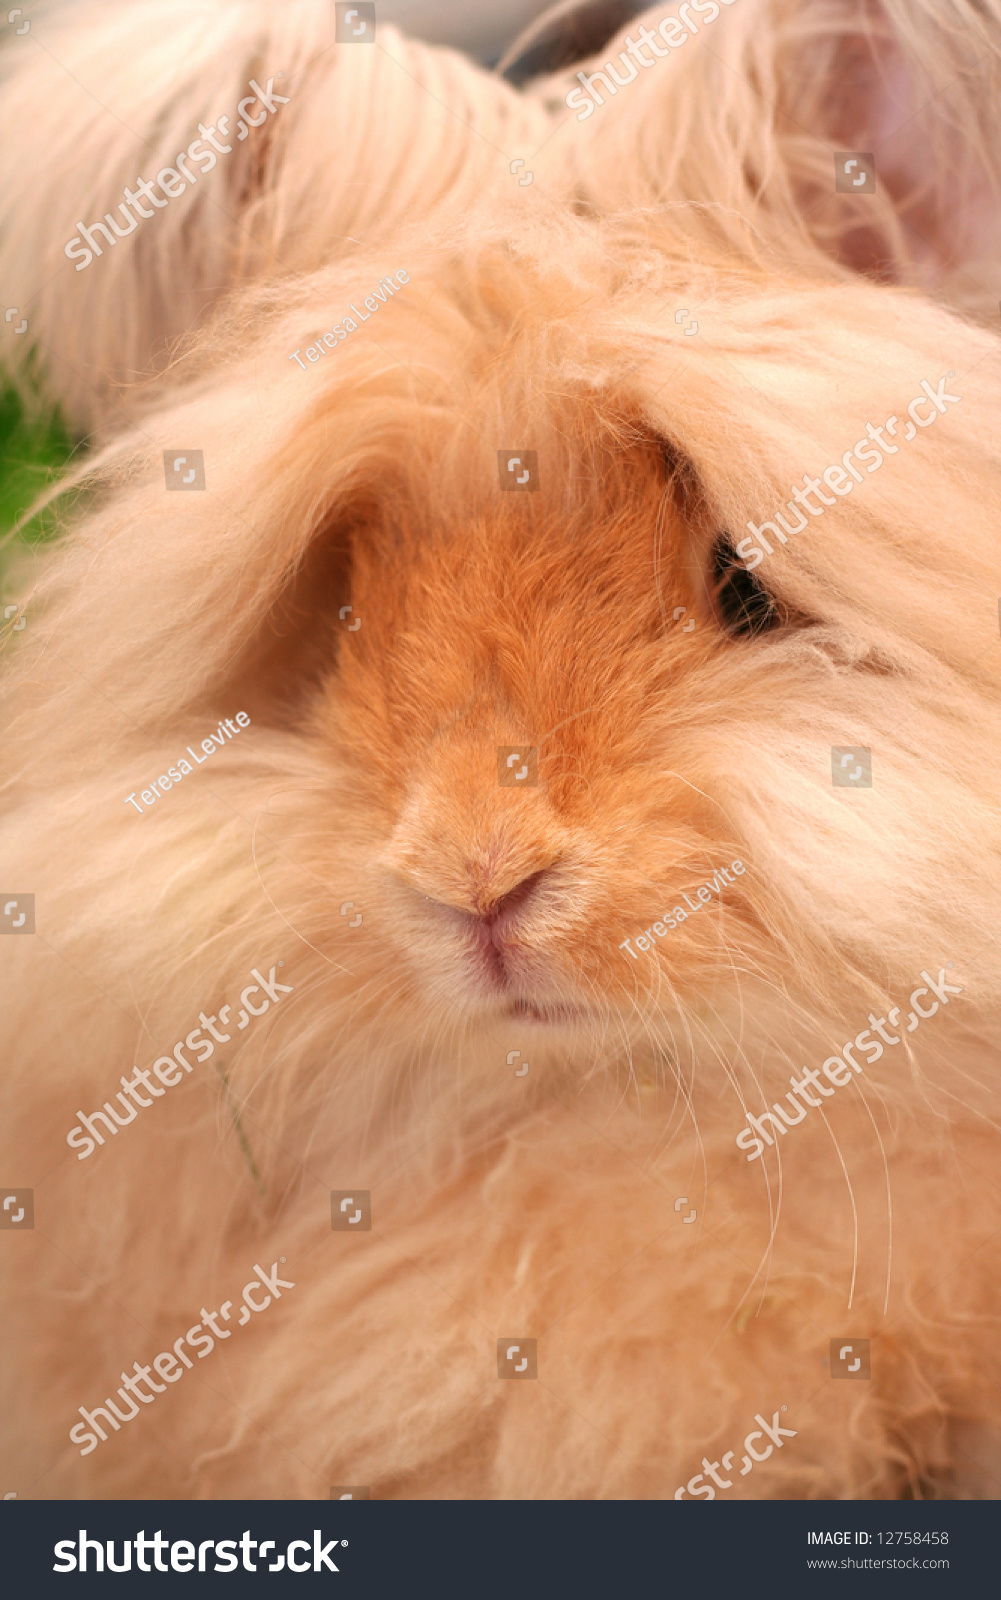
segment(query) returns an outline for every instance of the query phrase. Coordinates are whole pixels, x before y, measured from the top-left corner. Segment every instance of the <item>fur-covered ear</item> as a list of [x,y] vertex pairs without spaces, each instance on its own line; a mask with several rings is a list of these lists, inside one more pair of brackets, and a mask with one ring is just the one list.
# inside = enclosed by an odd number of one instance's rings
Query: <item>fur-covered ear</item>
[[644,13],[578,70],[533,86],[538,94],[561,94],[572,112],[558,139],[576,169],[579,192],[602,212],[643,207],[645,229],[665,234],[664,247],[677,250],[678,223],[659,229],[656,208],[687,205],[684,233],[689,254],[704,263],[742,258],[820,276],[853,271],[939,293],[955,305],[995,319],[1001,288],[1001,229],[997,205],[1001,182],[1001,0],[706,0]]
[[0,58],[0,284],[29,326],[21,338],[6,338],[1,356],[21,379],[31,374],[80,429],[122,418],[123,388],[166,366],[174,343],[238,282],[262,276],[281,280],[375,245],[405,222],[425,221],[443,208],[461,217],[492,182],[510,189],[511,176],[499,153],[508,143],[533,150],[548,132],[546,114],[502,81],[455,54],[408,41],[382,23],[373,49],[336,43],[335,8],[324,0],[299,0],[285,7],[252,0],[86,0],[32,19],[30,36],[8,40]]

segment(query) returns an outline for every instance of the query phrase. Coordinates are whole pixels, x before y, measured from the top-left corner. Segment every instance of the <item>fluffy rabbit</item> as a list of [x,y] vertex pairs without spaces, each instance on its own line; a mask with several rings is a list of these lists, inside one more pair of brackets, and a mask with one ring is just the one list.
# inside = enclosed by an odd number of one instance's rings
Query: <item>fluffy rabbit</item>
[[[1001,50],[998,4],[884,5],[869,32],[819,5],[811,32],[786,4],[738,0],[653,64],[576,126],[567,70],[520,94],[453,57],[393,40],[389,53],[332,47],[312,4],[286,6],[271,39],[255,5],[218,5],[197,52],[183,29],[152,87],[135,63],[160,57],[163,7],[96,8],[122,41],[107,70],[147,117],[148,157],[90,112],[45,159],[50,185],[23,185],[3,249],[19,272],[45,390],[103,433],[75,480],[82,500],[36,579],[25,629],[7,640],[3,853],[6,881],[35,900],[35,935],[6,941],[5,1178],[35,1192],[35,1230],[6,1240],[17,1346],[6,1476],[22,1497],[324,1497],[334,1485],[414,1498],[994,1496],[1000,1478],[998,1092],[1000,338],[982,319],[973,200],[997,169],[988,116]],[[248,198],[252,135],[234,153],[219,219],[207,183],[86,266],[42,283],[68,238],[232,102],[280,68],[298,76]],[[921,123],[922,148],[966,137],[952,188],[930,158],[916,199],[901,162],[872,198],[835,192],[832,151],[891,146],[892,106],[918,106],[929,65],[968,75]],[[121,376],[162,366],[162,341],[245,277],[161,377],[123,394]],[[401,51],[484,121],[470,127],[389,71]],[[51,77],[10,66],[21,117],[55,117]],[[343,126],[366,162],[374,129],[391,153],[361,169],[331,159]],[[60,47],[99,59],[82,7],[72,7]],[[859,104],[836,94],[854,50]],[[625,49],[623,32],[586,65],[591,74]],[[454,164],[424,156],[434,128]]]

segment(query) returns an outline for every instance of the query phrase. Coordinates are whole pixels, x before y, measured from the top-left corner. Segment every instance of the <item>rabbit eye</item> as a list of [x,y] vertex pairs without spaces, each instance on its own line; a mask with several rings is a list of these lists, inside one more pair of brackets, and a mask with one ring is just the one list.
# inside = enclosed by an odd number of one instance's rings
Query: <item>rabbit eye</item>
[[740,561],[729,538],[724,535],[717,540],[712,552],[712,590],[719,620],[727,633],[736,637],[753,637],[781,625],[783,616],[778,604],[753,574]]

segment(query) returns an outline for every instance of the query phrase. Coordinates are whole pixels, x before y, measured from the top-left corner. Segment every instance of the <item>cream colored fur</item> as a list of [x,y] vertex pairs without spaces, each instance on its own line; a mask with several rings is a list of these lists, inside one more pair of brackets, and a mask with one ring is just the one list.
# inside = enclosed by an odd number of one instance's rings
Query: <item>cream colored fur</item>
[[[998,1237],[998,555],[1001,344],[944,268],[924,287],[919,252],[883,201],[871,214],[894,250],[896,286],[872,284],[832,259],[833,197],[803,198],[825,134],[778,135],[769,98],[729,90],[732,143],[713,134],[713,87],[735,50],[795,105],[822,89],[791,70],[798,49],[819,73],[849,12],[742,1],[579,128],[558,125],[572,76],[519,98],[464,62],[390,37],[386,52],[330,48],[318,8],[287,6],[269,39],[257,6],[198,7],[221,31],[164,38],[157,7],[66,9],[63,57],[104,70],[165,139],[226,108],[259,62],[302,72],[302,92],[271,124],[275,167],[247,208],[185,220],[184,199],[80,275],[36,290],[32,325],[46,390],[104,433],[63,543],[39,577],[28,629],[7,647],[3,857],[6,880],[36,897],[37,935],[5,941],[7,1178],[35,1188],[36,1230],[9,1238],[18,1352],[6,1470],[24,1496],[323,1497],[331,1484],[369,1484],[377,1497],[668,1497],[781,1405],[796,1437],[726,1493],[746,1497],[995,1496],[1001,1464]],[[962,402],[760,570],[791,624],[753,641],[725,636],[706,594],[712,539],[769,516],[789,489],[950,370]],[[30,286],[57,269],[69,210],[95,217],[148,158],[96,114],[67,119],[65,152],[4,206],[3,272]],[[733,1141],[753,1113],[949,962],[963,993],[751,1164]],[[293,992],[84,1161],[64,1143],[73,1121],[278,961]],[[252,1274],[282,1257],[294,1289],[83,1458],[68,1429]],[[540,872],[505,948],[516,992],[536,1007],[586,1006],[584,1022],[513,1015],[474,966],[468,917]],[[985,146],[965,185],[993,183],[998,151],[987,112],[999,51],[997,6],[948,8],[983,36],[980,76],[965,97],[933,103]],[[748,867],[721,903],[634,962],[620,946],[734,856]],[[252,726],[141,817],[123,800],[237,709]],[[398,266],[411,282],[305,373],[289,357]],[[941,8],[884,6],[878,29],[909,62],[942,63]],[[156,361],[202,303],[244,275],[249,281],[160,380],[122,397],[117,380]],[[52,80],[12,56],[4,117],[53,117]],[[872,1340],[871,1382],[832,1382],[824,1361],[841,1335]],[[540,493],[499,494],[497,449],[538,450]],[[831,789],[831,745],[872,747],[873,789]],[[372,1232],[330,1232],[330,1190],[371,1190]],[[497,746],[538,746],[539,789],[497,787]],[[204,450],[206,493],[167,494],[162,452]],[[497,1339],[538,1338],[538,1382],[498,1380]],[[498,143],[443,123],[392,53]],[[665,486],[665,441],[697,487],[686,497]],[[744,180],[754,150],[769,181],[755,202]],[[358,155],[339,165],[337,128],[350,128]],[[677,308],[696,308],[701,334],[686,338]],[[520,187],[509,162],[523,153],[536,181]]]

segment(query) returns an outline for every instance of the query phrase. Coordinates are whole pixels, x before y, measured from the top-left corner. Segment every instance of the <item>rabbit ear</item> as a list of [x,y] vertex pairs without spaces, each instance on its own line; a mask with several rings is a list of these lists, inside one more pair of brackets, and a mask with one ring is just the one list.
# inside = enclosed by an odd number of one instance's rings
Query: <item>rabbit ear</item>
[[996,222],[1001,176],[1001,139],[996,110],[1001,92],[1001,4],[996,0],[939,0],[927,5],[884,0],[861,17],[846,5],[836,8],[825,50],[827,65],[819,93],[794,72],[785,75],[780,89],[790,125],[785,136],[791,148],[796,144],[797,128],[818,134],[828,146],[828,170],[801,174],[796,187],[803,216],[816,207],[813,236],[845,266],[889,281],[920,284],[935,291],[948,284],[951,299],[996,313],[1001,277],[996,263],[1001,233]]
[[491,181],[509,187],[512,178],[499,150],[538,147],[548,127],[544,111],[454,52],[435,51],[380,24],[377,44],[338,44],[335,7],[324,0],[275,5],[268,0],[177,0],[166,10],[148,0],[81,0],[33,20],[27,41],[8,41],[0,57],[0,278],[5,299],[28,322],[23,337],[3,340],[1,358],[26,378],[39,378],[76,426],[120,418],[126,387],[166,366],[173,346],[237,283],[266,276],[285,279],[375,246],[403,223],[448,209],[462,217]]
[[[997,201],[1001,183],[1001,0],[837,0],[692,0],[685,27],[652,11],[631,23],[576,73],[565,72],[559,86],[578,117],[567,123],[581,194],[603,212],[631,209],[668,245],[676,238],[689,258],[722,265],[735,258],[812,275],[852,271],[935,290],[956,304],[996,317],[1001,287],[1001,229]],[[661,56],[684,59],[656,59],[639,41],[645,26]],[[541,93],[556,93],[555,80],[536,86]]]

